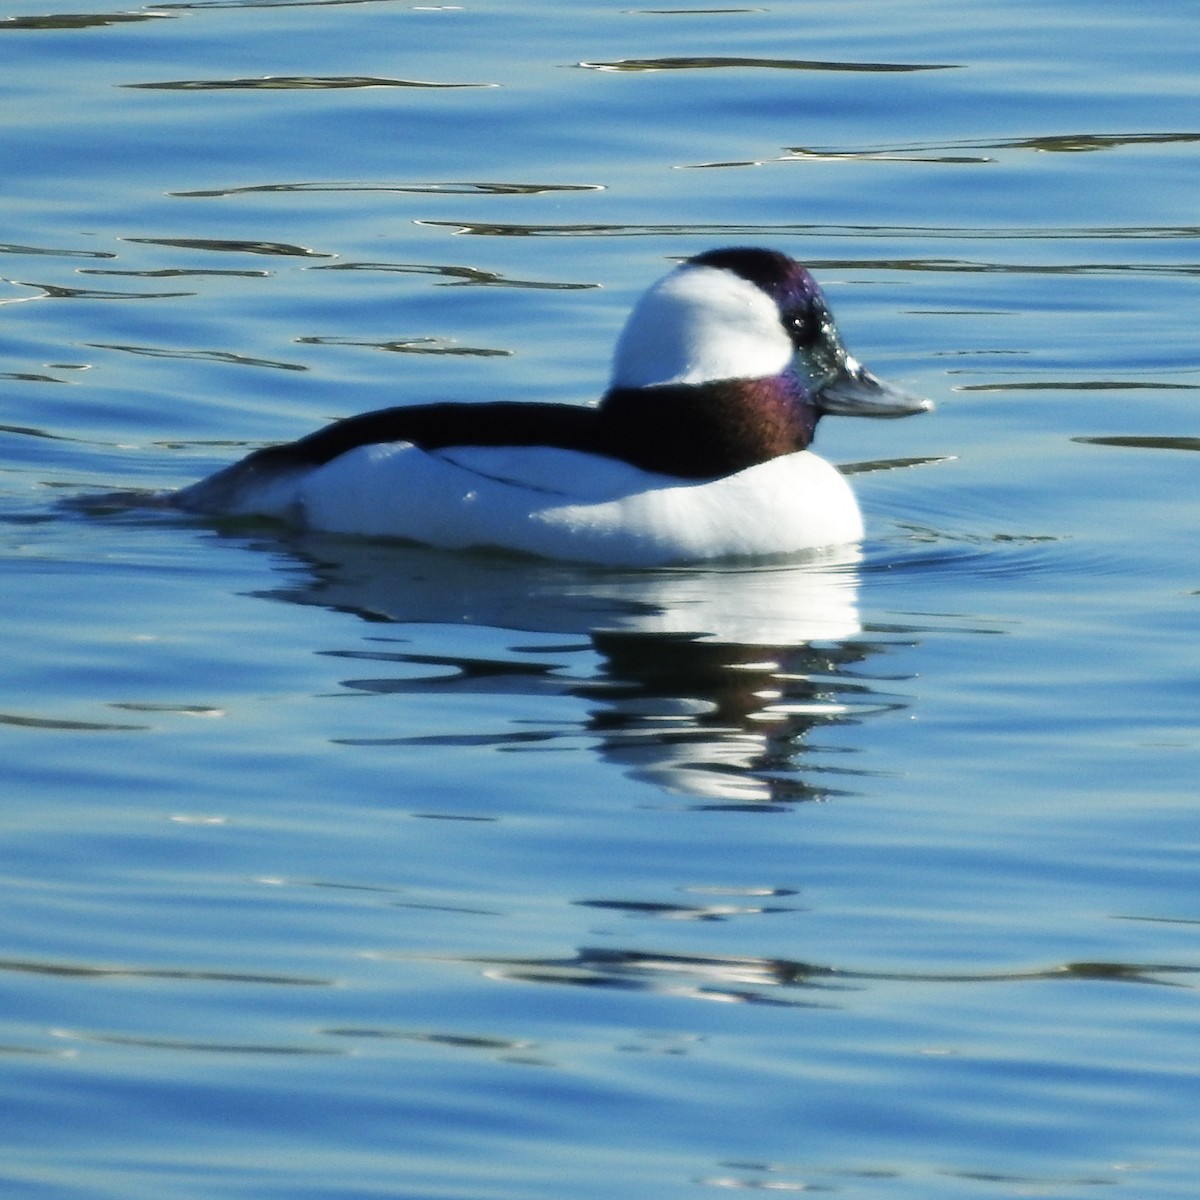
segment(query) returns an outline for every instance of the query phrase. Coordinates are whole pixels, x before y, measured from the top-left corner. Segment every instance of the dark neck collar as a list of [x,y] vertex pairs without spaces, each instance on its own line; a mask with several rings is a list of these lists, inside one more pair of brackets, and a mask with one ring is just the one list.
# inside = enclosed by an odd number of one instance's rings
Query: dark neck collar
[[717,478],[807,447],[811,442],[819,414],[800,382],[786,375],[754,380],[727,380],[698,385],[662,385],[640,388],[614,388],[606,394],[599,408],[606,453],[647,470],[689,478]]

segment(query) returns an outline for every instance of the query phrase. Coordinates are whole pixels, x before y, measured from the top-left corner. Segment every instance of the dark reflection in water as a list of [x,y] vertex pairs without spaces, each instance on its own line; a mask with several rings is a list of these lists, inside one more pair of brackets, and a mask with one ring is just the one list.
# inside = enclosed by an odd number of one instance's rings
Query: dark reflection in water
[[1200,141],[1200,134],[1191,132],[1169,133],[1134,133],[1111,135],[1084,134],[1039,136],[1013,139],[955,140],[924,143],[909,143],[867,147],[820,147],[786,146],[789,155],[796,158],[821,160],[846,159],[897,162],[904,161],[955,164],[982,164],[998,161],[991,154],[963,153],[973,151],[1032,151],[1042,153],[1076,153],[1115,149],[1130,145],[1157,145]]
[[[612,948],[583,947],[571,958],[473,958],[460,960],[492,977],[530,983],[653,992],[692,999],[792,1007],[835,1006],[837,992],[858,991],[876,983],[973,984],[1054,981],[1100,981],[1191,987],[1200,967],[1169,964],[1134,964],[1111,962],[1067,962],[1033,970],[941,973],[854,970],[798,961],[763,957],[703,956]],[[799,993],[821,993],[817,998]]]
[[122,352],[143,357],[215,362],[234,365],[293,371],[307,371],[307,367],[301,364],[246,356],[227,351],[196,349],[181,349],[109,343],[88,343],[88,348]]
[[1176,436],[1159,436],[1116,435],[1112,436],[1082,436],[1071,438],[1074,443],[1135,449],[1160,449],[1194,451],[1200,451],[1200,437]]
[[130,83],[121,86],[133,89],[175,91],[251,90],[337,90],[363,88],[405,88],[430,89],[487,88],[498,86],[490,83],[438,82],[369,76],[265,76],[249,78],[201,79]]
[[696,904],[674,904],[639,901],[590,899],[572,901],[577,906],[616,912],[627,916],[676,921],[725,921],[731,918],[752,915],[762,915],[800,911],[796,904],[728,903],[735,898],[748,899],[756,897],[761,900],[773,897],[795,896],[795,890],[783,888],[764,888],[760,889],[723,889],[726,903]]
[[[365,647],[324,650],[324,654],[377,668],[341,680],[346,689],[378,695],[496,695],[560,697],[586,701],[587,715],[494,730],[460,729],[430,735],[401,733],[341,740],[356,745],[492,745],[509,752],[557,749],[582,738],[630,776],[715,807],[751,804],[768,811],[843,794],[860,771],[826,761],[836,751],[809,745],[812,735],[827,725],[852,723],[906,706],[894,680],[867,665],[904,638],[903,632],[864,636],[857,615],[857,552],[832,561],[646,572],[606,571],[488,556],[473,556],[333,538],[307,537],[287,544],[306,566],[306,578],[268,594],[275,599],[355,613],[377,628]],[[428,627],[482,626],[502,633],[502,650],[447,651],[443,634],[431,645]]]
[[695,1181],[698,1185],[725,1190],[754,1190],[772,1192],[842,1192],[848,1185],[860,1194],[856,1185],[871,1181],[906,1181],[904,1187],[928,1188],[928,1194],[940,1193],[945,1179],[1006,1185],[1005,1195],[1058,1195],[1063,1188],[1094,1187],[1112,1187],[1128,1181],[1128,1171],[1140,1169],[1124,1163],[1114,1165],[1108,1174],[1059,1174],[1006,1173],[926,1168],[914,1164],[901,1169],[891,1164],[878,1166],[863,1165],[841,1166],[818,1163],[731,1161],[718,1164],[720,1169],[730,1173],[699,1178]]
[[101,27],[168,18],[171,14],[157,10],[140,12],[76,13],[0,17],[0,30],[69,30]]
[[21,281],[18,285],[38,289],[46,299],[91,300],[157,300],[186,298],[196,294],[191,292],[137,292],[95,289],[29,281]]
[[[733,237],[776,238],[849,238],[853,239],[896,238],[919,242],[923,240],[980,241],[1116,241],[1135,240],[1172,241],[1200,237],[1200,225],[1074,226],[1047,228],[1016,226],[915,226],[876,224],[865,225],[791,222],[765,223],[613,224],[599,223],[526,223],[416,218],[414,225],[450,229],[454,234],[491,237],[644,237],[667,238],[702,237],[716,240]],[[697,164],[702,166],[753,165],[749,163]],[[898,270],[910,259],[898,258]],[[877,263],[870,258],[851,262]],[[823,261],[813,257],[813,265]]]
[[174,278],[193,277],[216,278],[267,278],[269,273],[261,270],[172,268],[146,269],[115,269],[82,268],[77,271],[82,275],[146,278]]
[[593,282],[549,281],[507,277],[495,272],[463,265],[371,262],[346,262],[316,266],[312,270],[375,272],[434,276],[443,281],[432,285],[443,287],[484,286],[508,287],[541,290],[589,290],[599,288],[601,284]]
[[473,357],[508,357],[512,351],[495,348],[457,345],[440,338],[426,336],[413,338],[377,340],[340,336],[313,335],[295,338],[296,344],[344,346],[374,349],[397,353],[428,355],[451,355]]
[[155,9],[165,12],[216,9],[340,7],[375,4],[390,4],[392,0],[173,0],[173,2],[154,5]]
[[[1082,263],[1002,263],[985,259],[903,258],[892,257],[884,259],[857,258],[852,260],[832,258],[809,260],[811,269],[822,271],[849,269],[878,269],[941,274],[1006,274],[1036,276],[1157,276],[1188,277],[1200,274],[1200,267],[1187,263],[1144,264],[1104,262]],[[1133,383],[1120,386],[1139,386]]]
[[959,64],[920,64],[791,59],[727,56],[672,56],[670,57],[584,62],[577,63],[579,67],[608,72],[650,72],[674,70],[721,69],[757,69],[834,72],[877,73],[897,73],[955,69]]
[[77,248],[43,247],[11,243],[0,243],[0,254],[13,255],[100,259],[114,259],[118,257],[114,252],[81,249]]
[[[484,196],[540,195],[549,193],[603,191],[605,186],[596,184],[526,183],[499,181],[460,181],[412,183],[313,181],[235,186],[224,188],[168,192],[172,196],[183,198],[217,198],[253,194],[292,193],[364,193]],[[356,264],[339,264],[340,270]]]
[[99,965],[86,963],[20,959],[0,959],[0,972],[85,979],[140,979],[212,982],[221,983],[313,987],[334,986],[335,980],[327,978],[273,974],[177,968],[153,968],[130,966]]
[[47,718],[25,714],[6,712],[0,712],[0,725],[20,726],[27,728],[76,732],[126,732],[144,729],[148,726],[129,724],[90,722]]
[[333,255],[306,247],[283,242],[196,238],[127,237],[128,243],[181,249],[230,253],[241,253],[282,257],[329,258]]
[[231,1055],[319,1057],[339,1056],[345,1051],[323,1047],[303,1046],[298,1044],[233,1042],[126,1035],[78,1030],[55,1030],[55,1037],[87,1043],[147,1050]]
[[[1025,380],[980,384],[968,384],[958,385],[956,390],[962,393],[1068,391],[1200,391],[1200,385],[1159,381],[1147,381],[1090,379],[1092,380]],[[1103,439],[1078,437],[1071,440],[1081,443],[1104,443]],[[1154,439],[1165,443],[1176,439]]]

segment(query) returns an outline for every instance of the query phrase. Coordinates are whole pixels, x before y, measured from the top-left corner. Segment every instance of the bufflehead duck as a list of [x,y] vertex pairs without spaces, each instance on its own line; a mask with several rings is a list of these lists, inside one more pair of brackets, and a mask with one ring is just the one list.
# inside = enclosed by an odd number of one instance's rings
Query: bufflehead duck
[[929,410],[931,403],[882,383],[845,351],[819,287],[806,268],[780,252],[732,247],[703,253],[682,263],[643,295],[618,338],[610,387],[594,407],[542,402],[438,403],[396,407],[343,419],[289,444],[266,447],[172,496],[174,506],[200,514],[271,516],[313,531],[403,539],[443,548],[496,548],[550,558],[617,566],[656,566],[724,558],[786,555],[853,543],[864,536],[861,515],[852,491],[838,470],[808,450],[817,422],[826,413],[893,418]]

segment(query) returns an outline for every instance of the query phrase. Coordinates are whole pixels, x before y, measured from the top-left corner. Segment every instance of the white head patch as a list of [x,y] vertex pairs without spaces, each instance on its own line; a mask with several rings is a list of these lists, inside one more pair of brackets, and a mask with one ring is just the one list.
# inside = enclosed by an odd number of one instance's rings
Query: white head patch
[[754,284],[724,268],[684,263],[648,290],[633,310],[616,344],[612,381],[612,387],[633,388],[664,384],[695,384],[725,379],[768,377],[780,373],[792,359],[794,352],[773,299]]

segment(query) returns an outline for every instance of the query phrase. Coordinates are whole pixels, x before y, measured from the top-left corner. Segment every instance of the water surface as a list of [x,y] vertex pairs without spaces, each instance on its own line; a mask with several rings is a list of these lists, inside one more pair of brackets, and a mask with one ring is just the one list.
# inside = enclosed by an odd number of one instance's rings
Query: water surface
[[[7,651],[0,714],[7,805],[0,849],[0,1081],[4,1195],[72,1199],[692,1197],[723,1190],[822,1192],[863,1200],[1124,1194],[1156,1200],[1196,1195],[1197,849],[1197,427],[1194,12],[1187,3],[770,5],[667,7],[199,1],[150,6],[23,0],[0,17],[0,173],[7,217],[0,254],[0,548]],[[593,399],[603,387],[611,344],[635,296],[676,258],[736,242],[776,246],[812,264],[857,355],[940,407],[919,422],[823,422],[819,449],[851,472],[870,526],[863,552],[840,561],[625,573],[363,543],[79,504],[107,490],[181,486],[258,445],[301,435],[328,418],[411,399]]]

